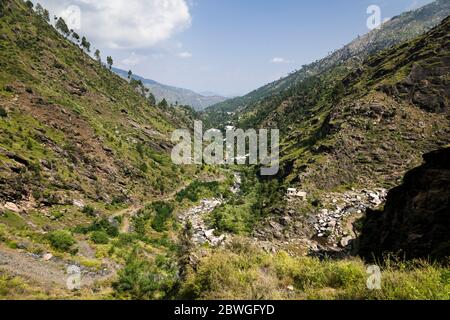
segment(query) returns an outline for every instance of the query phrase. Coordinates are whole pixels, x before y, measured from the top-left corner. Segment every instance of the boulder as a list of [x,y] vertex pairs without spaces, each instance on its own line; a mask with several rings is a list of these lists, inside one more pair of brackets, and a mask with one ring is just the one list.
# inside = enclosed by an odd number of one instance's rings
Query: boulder
[[18,213],[20,212],[20,210],[18,206],[14,203],[11,202],[7,202],[4,206],[5,209]]
[[353,240],[351,236],[346,236],[341,239],[340,243],[339,243],[342,248],[346,248],[350,243]]

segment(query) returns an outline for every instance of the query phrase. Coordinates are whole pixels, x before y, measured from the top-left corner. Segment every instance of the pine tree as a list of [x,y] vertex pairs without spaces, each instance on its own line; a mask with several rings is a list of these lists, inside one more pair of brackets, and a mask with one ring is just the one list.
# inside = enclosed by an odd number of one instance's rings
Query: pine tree
[[156,104],[156,99],[154,95],[152,94],[154,93],[149,92],[148,96],[148,100],[150,104],[150,105],[155,106]]
[[77,44],[80,40],[80,36],[78,35],[79,34],[73,31],[72,33],[72,37],[75,41]]
[[113,64],[113,60],[111,56],[108,56],[107,59],[107,63],[109,67],[110,71],[111,69]]
[[81,47],[85,49],[88,52],[90,52],[90,44],[87,40],[85,36],[83,36],[82,39],[81,43]]
[[26,5],[30,10],[33,9],[33,5],[34,6],[32,2],[33,1],[26,1],[25,3]]
[[96,50],[94,54],[96,60],[101,64],[101,57],[99,49],[96,49]]
[[163,108],[167,108],[169,105],[166,99],[165,98],[159,103],[159,107]]
[[57,21],[55,25],[56,29],[60,31],[63,35],[63,36],[67,38],[70,34],[70,31],[66,23],[63,18],[60,17]]
[[0,1],[0,16],[1,18],[4,14],[4,1]]

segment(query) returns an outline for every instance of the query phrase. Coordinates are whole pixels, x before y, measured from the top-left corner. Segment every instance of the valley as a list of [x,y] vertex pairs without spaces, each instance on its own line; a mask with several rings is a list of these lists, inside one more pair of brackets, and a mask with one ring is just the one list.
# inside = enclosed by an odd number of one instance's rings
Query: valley
[[[54,27],[44,9],[23,0],[5,0],[0,5],[0,299],[149,300],[308,300],[449,300],[450,168],[450,1],[438,0],[392,19],[383,26],[282,79],[237,98],[210,97],[198,105],[177,96],[167,102],[145,79],[104,64],[99,53],[93,56],[89,45],[76,39],[72,30]],[[179,128],[193,134],[194,121],[202,121],[205,129],[217,128],[222,140],[227,127],[258,130],[279,129],[279,171],[273,176],[262,175],[260,164],[175,164],[171,153],[176,143],[171,135]],[[382,270],[382,287],[374,291],[367,286],[368,270],[375,265]],[[175,96],[181,91],[155,83]],[[244,140],[244,152],[252,142]]]

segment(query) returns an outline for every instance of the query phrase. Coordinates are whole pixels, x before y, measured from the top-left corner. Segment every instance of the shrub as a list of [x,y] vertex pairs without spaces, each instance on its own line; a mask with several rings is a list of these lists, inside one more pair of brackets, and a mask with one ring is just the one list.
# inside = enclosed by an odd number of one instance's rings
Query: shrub
[[83,213],[89,216],[95,216],[95,209],[92,207],[88,205],[83,207],[82,212]]
[[109,238],[107,233],[104,231],[93,231],[91,235],[91,241],[92,241],[97,244],[106,244],[109,242]]
[[7,113],[5,109],[4,108],[0,106],[0,117],[5,118],[3,117],[7,117]]
[[52,246],[53,247],[58,250],[63,251],[67,251],[71,250],[71,248],[76,242],[72,235],[69,231],[65,230],[56,230],[48,234],[48,238]]
[[138,300],[157,299],[165,299],[170,298],[171,294],[177,283],[177,270],[174,264],[168,259],[162,256],[158,256],[153,263],[140,257],[134,251],[128,259],[125,267],[119,271],[119,279],[113,284],[113,288],[120,297],[129,298]]
[[192,202],[197,202],[200,198],[200,196],[206,197],[207,196],[219,196],[221,193],[219,189],[219,184],[217,181],[209,182],[205,182],[193,181],[188,187],[176,194],[176,200],[181,203],[184,199],[188,199]]
[[151,223],[153,229],[159,232],[166,231],[166,224],[167,220],[171,217],[173,211],[173,207],[171,204],[164,202],[157,202],[152,205],[152,206],[155,211],[155,216],[152,221],[152,225]]
[[119,235],[119,232],[118,227],[106,219],[101,219],[93,222],[91,225],[87,226],[77,226],[74,230],[74,232],[79,233],[85,234],[89,232],[98,231],[103,231],[111,237],[115,237]]

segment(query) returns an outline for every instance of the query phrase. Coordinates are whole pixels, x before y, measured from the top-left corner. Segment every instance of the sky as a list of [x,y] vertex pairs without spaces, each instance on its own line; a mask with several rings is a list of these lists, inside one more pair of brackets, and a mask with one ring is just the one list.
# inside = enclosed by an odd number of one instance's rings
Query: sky
[[372,14],[366,11],[372,5],[378,6],[383,20],[431,2],[433,0],[38,0],[52,15],[63,16],[70,27],[78,33],[87,37],[93,48],[99,48],[104,61],[108,55],[113,56],[114,66],[127,70],[131,69],[133,73],[165,84],[186,88],[199,92],[212,92],[226,96],[242,95],[298,69],[303,65],[324,57],[330,52],[341,47],[359,35],[369,32],[367,21]]

